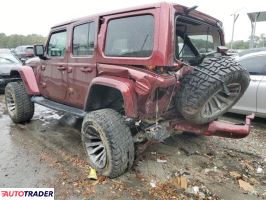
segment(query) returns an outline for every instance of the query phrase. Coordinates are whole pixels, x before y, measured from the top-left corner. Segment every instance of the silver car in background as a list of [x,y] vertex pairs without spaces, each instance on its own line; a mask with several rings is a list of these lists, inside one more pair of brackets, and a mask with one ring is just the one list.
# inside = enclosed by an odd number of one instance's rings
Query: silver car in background
[[266,118],[266,51],[259,51],[261,52],[252,53],[236,58],[241,65],[249,71],[251,80],[248,88],[244,94],[238,102],[233,107],[230,112],[242,114],[247,114],[254,113],[257,115],[255,116]]
[[10,73],[12,69],[22,65],[22,64],[19,59],[18,59],[13,55],[9,49],[0,49],[0,93],[1,95],[4,91],[6,85],[10,82],[19,79],[17,78],[12,78],[10,77]]

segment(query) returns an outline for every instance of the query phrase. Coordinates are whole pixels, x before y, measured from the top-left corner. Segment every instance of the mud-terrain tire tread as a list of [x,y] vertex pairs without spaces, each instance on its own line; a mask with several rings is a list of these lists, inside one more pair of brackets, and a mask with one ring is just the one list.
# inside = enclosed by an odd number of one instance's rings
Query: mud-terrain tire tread
[[103,175],[108,177],[113,178],[117,177],[123,174],[124,172],[132,167],[134,159],[134,145],[131,133],[129,127],[127,127],[122,116],[119,113],[112,109],[106,108],[108,109],[103,109],[95,111],[89,112],[86,116],[83,121],[82,128],[82,141],[84,141],[83,137],[84,131],[84,127],[86,127],[86,124],[93,122],[97,124],[102,130],[103,136],[101,138],[105,144],[110,147],[106,147],[108,152],[107,153],[107,163],[104,169],[98,169],[92,164],[88,158],[89,164],[99,172]]
[[[224,81],[226,83],[224,84],[236,81],[241,84],[242,89],[238,97],[235,101],[236,102],[238,101],[248,87],[250,79],[247,70],[241,67],[240,64],[230,57],[222,56],[223,57],[205,58],[204,61],[198,66],[204,73],[197,70],[193,70],[184,76],[181,81],[180,91],[176,94],[176,105],[178,110],[183,116],[187,120],[193,123],[200,124],[204,124],[215,120],[220,116],[214,116],[210,118],[203,118],[200,114],[203,107],[206,102],[215,92],[223,87],[222,83],[216,79],[212,77],[205,74],[206,73],[209,74]],[[224,111],[218,114],[221,115],[228,111],[234,104],[223,110]]]
[[32,118],[34,114],[34,104],[31,100],[29,95],[28,95],[24,85],[22,82],[11,82],[9,83],[8,83],[5,89],[5,93],[10,90],[11,93],[15,102],[15,113],[13,117],[10,115],[11,118],[13,122],[18,123],[22,123],[29,122]]

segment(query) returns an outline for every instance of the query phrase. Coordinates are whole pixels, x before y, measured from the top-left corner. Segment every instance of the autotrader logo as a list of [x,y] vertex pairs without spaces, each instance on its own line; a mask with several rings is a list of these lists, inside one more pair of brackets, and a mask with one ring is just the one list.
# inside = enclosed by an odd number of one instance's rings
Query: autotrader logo
[[16,199],[23,200],[38,200],[42,199],[45,200],[54,200],[54,188],[0,188],[0,200],[7,200],[5,199],[12,200],[18,200]]

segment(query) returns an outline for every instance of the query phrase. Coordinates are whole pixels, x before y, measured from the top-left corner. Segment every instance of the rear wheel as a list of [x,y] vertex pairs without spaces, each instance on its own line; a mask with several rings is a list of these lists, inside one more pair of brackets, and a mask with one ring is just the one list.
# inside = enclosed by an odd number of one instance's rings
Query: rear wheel
[[94,168],[101,174],[109,177],[114,178],[124,173],[128,169],[132,167],[134,159],[134,145],[130,130],[126,125],[122,116],[117,112],[111,109],[103,109],[88,113],[84,119],[82,126],[82,140],[88,159],[90,165]]
[[17,123],[21,123],[30,121],[32,119],[34,112],[34,104],[31,100],[29,95],[28,95],[24,86],[23,83],[19,82],[10,82],[12,83],[8,83],[5,89],[5,98],[6,106],[9,115],[13,121],[13,122]]
[[[228,111],[239,99],[243,94],[247,88],[250,80],[248,72],[239,65],[233,58],[227,57],[207,58],[197,67],[202,71],[194,70],[186,75],[185,75],[181,83],[181,89],[176,98],[176,103],[178,110],[183,116],[186,119],[191,122],[198,124],[202,124],[207,123],[216,119],[221,115]],[[225,92],[224,86],[221,81],[223,81],[227,88],[229,93]]]

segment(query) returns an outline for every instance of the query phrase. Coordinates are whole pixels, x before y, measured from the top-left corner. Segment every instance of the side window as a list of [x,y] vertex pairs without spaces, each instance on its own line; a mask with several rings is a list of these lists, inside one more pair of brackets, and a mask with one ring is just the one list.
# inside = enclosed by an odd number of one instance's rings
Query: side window
[[140,16],[127,17],[116,19],[111,20],[108,25],[105,48],[105,55],[109,56],[120,57],[147,57],[151,55],[153,50],[154,28],[154,19],[152,15],[144,15]]
[[89,23],[88,23],[76,26],[74,29],[73,33],[72,50],[72,54],[75,56],[83,56],[92,55],[94,51],[95,30],[95,23],[93,22]]
[[33,55],[34,52],[33,47],[27,47],[25,51],[28,53],[32,53]]
[[48,56],[53,57],[63,57],[65,53],[66,49],[66,37],[67,39],[66,31],[60,31],[62,32],[57,32],[52,34],[49,41],[48,48]]
[[253,75],[266,75],[266,57],[264,56],[257,56],[255,57],[247,58],[239,61],[242,66],[247,69],[250,74]]

